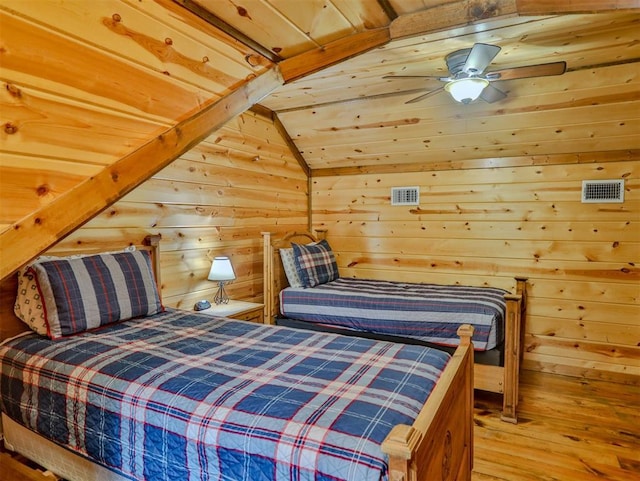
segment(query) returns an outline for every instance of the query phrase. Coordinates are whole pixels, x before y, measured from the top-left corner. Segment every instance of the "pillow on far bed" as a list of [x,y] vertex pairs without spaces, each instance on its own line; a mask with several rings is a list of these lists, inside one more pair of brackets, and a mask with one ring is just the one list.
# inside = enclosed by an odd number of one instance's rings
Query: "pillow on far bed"
[[313,245],[292,244],[296,265],[297,271],[304,287],[312,287],[329,282],[338,278],[339,274],[335,257],[329,244],[326,240],[322,240]]
[[284,271],[288,281],[290,287],[298,288],[303,287],[303,283],[299,276],[297,271],[294,253],[292,248],[281,248],[279,251]]
[[27,272],[35,276],[44,312],[48,337],[55,339],[131,318],[152,315],[162,311],[163,307],[160,300],[151,265],[150,252],[140,251],[102,254],[80,257],[36,262],[29,267]]

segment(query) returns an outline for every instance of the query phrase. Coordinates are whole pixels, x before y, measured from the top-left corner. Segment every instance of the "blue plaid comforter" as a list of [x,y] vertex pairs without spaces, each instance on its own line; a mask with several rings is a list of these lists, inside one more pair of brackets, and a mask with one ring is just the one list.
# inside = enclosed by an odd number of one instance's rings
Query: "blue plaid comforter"
[[285,288],[280,293],[280,312],[287,318],[380,334],[408,337],[443,345],[454,346],[460,342],[456,331],[461,324],[470,324],[475,328],[473,339],[475,349],[481,351],[495,348],[503,340],[506,303],[503,296],[508,292],[499,288],[427,284],[348,278],[340,278],[311,288]]
[[161,314],[111,325],[100,330],[54,341],[32,334],[0,345],[0,407],[8,416],[36,432],[131,479],[184,481],[191,480],[347,480],[358,481],[387,479],[387,464],[379,446],[394,425],[413,421],[450,356],[432,349],[234,321],[173,310]]

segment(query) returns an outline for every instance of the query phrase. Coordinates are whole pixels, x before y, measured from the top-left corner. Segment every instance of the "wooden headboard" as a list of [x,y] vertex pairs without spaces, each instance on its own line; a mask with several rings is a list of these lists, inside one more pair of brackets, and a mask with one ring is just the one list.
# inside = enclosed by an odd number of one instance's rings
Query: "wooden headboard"
[[274,319],[279,313],[279,295],[280,291],[289,285],[283,267],[279,249],[290,247],[292,243],[305,244],[318,241],[326,238],[327,229],[316,229],[316,235],[309,232],[291,232],[278,239],[272,238],[270,232],[262,232],[263,240],[263,266],[264,278],[263,283],[264,313],[265,323],[270,324],[274,324]]
[[[15,302],[18,282],[17,283],[17,274],[12,276],[0,285],[0,341],[17,335],[30,330],[14,313],[13,308]],[[111,248],[103,245],[100,249],[96,248],[92,248],[69,251],[70,250],[57,250],[51,255],[61,256],[79,254],[96,254],[105,251],[123,249],[128,245],[135,245],[138,250],[149,250],[151,254],[152,267],[154,272],[159,295],[161,292],[160,263],[159,250],[160,235],[147,235],[140,246],[134,243],[123,243]]]

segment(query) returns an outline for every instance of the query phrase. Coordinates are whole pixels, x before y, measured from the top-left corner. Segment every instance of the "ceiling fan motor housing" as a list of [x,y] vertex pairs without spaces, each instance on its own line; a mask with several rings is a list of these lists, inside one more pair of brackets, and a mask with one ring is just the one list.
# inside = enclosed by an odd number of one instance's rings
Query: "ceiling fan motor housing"
[[445,58],[446,63],[451,76],[456,79],[460,73],[465,73],[464,77],[468,75],[462,70],[472,49],[468,48],[449,53]]

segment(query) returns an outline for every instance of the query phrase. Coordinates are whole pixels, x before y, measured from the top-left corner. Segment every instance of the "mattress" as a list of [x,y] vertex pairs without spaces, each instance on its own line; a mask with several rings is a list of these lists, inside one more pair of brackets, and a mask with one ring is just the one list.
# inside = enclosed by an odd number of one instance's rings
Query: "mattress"
[[394,425],[413,422],[450,357],[434,349],[248,323],[169,309],[161,314],[114,324],[101,329],[53,341],[34,333],[8,342],[0,347],[0,409],[13,420],[65,447],[131,479],[158,480],[387,480],[387,461],[379,446]]
[[410,283],[364,279],[340,278],[312,288],[297,288],[287,287],[280,292],[280,310],[284,317],[326,325],[373,333],[406,337],[448,346],[456,346],[459,341],[457,330],[461,324],[471,324],[475,329],[473,339],[475,349],[481,351],[493,349],[503,341],[506,304],[504,295],[508,292],[499,288]]

